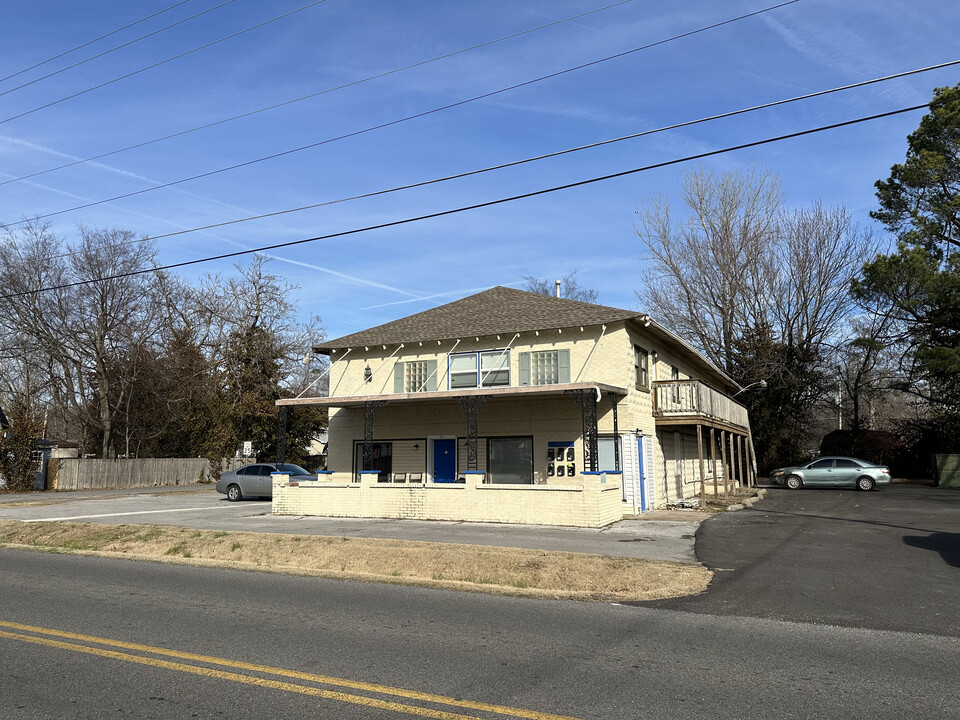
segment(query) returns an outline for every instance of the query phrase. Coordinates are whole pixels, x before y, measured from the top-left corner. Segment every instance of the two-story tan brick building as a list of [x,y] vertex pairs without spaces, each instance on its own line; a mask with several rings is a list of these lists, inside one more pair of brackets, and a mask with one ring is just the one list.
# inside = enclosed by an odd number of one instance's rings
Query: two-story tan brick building
[[277,477],[274,490],[274,513],[540,523],[598,526],[713,489],[715,482],[747,481],[752,467],[747,411],[730,397],[740,386],[684,342],[645,314],[498,287],[412,316],[320,344],[314,350],[330,357],[329,396],[278,401],[281,406],[317,405],[329,408],[328,472],[317,482],[292,486]]

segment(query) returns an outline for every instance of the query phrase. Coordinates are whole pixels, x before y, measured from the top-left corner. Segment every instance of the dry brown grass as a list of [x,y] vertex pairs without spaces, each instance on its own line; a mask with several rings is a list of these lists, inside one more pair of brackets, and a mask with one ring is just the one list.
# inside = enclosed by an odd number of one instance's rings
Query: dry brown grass
[[105,525],[51,522],[32,523],[0,519],[0,546],[25,548],[306,575],[423,586],[522,596],[607,601],[650,600],[695,594],[705,590],[713,574],[699,565],[582,554],[455,544],[352,538],[228,532],[145,525]]

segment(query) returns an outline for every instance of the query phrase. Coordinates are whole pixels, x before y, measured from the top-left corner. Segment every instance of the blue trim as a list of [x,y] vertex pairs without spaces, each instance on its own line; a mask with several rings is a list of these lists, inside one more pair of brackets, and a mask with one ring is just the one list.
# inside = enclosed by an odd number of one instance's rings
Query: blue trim
[[586,475],[597,476],[607,474],[606,471],[583,471],[582,470],[581,475]]
[[334,474],[335,471],[325,470],[321,471],[317,471],[315,474],[319,475],[324,474]]
[[548,443],[548,447],[560,447],[565,448],[574,447],[575,443],[572,441],[568,442],[564,441],[552,441]]
[[379,475],[381,471],[377,470],[361,470],[357,472],[360,475]]
[[646,497],[644,465],[644,457],[643,436],[639,434],[637,438],[638,448],[638,468],[640,483],[640,508],[641,512],[646,511]]
[[475,474],[482,475],[487,473],[484,471],[471,471],[467,470],[469,471],[464,471],[460,474],[466,475],[470,475]]

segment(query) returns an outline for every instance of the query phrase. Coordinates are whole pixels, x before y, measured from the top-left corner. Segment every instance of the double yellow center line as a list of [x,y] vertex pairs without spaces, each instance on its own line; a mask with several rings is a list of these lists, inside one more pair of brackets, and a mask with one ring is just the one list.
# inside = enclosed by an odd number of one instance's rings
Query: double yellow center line
[[[0,620],[0,637],[70,651],[213,678],[374,708],[441,720],[478,720],[478,716],[461,714],[443,708],[458,708],[529,720],[577,720],[570,717],[464,700],[433,694],[221,658],[4,621]],[[214,666],[370,693],[365,695],[219,669]],[[421,702],[423,706],[385,699],[383,696]],[[201,665],[162,659],[162,657],[190,661]],[[150,655],[134,654],[108,648],[116,648]]]

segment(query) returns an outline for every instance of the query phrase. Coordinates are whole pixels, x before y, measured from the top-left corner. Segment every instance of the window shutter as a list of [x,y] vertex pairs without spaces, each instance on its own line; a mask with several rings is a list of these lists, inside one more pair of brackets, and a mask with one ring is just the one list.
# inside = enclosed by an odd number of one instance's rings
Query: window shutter
[[400,361],[395,363],[394,372],[394,393],[404,393],[404,363]]
[[425,391],[429,392],[433,392],[437,390],[437,360],[428,360],[426,365],[427,375],[428,377],[426,383]]
[[519,365],[519,386],[528,386],[531,384],[530,371],[530,352],[521,352],[518,359]]
[[570,353],[569,349],[562,349],[557,351],[558,353],[558,382],[562,384],[570,383]]

